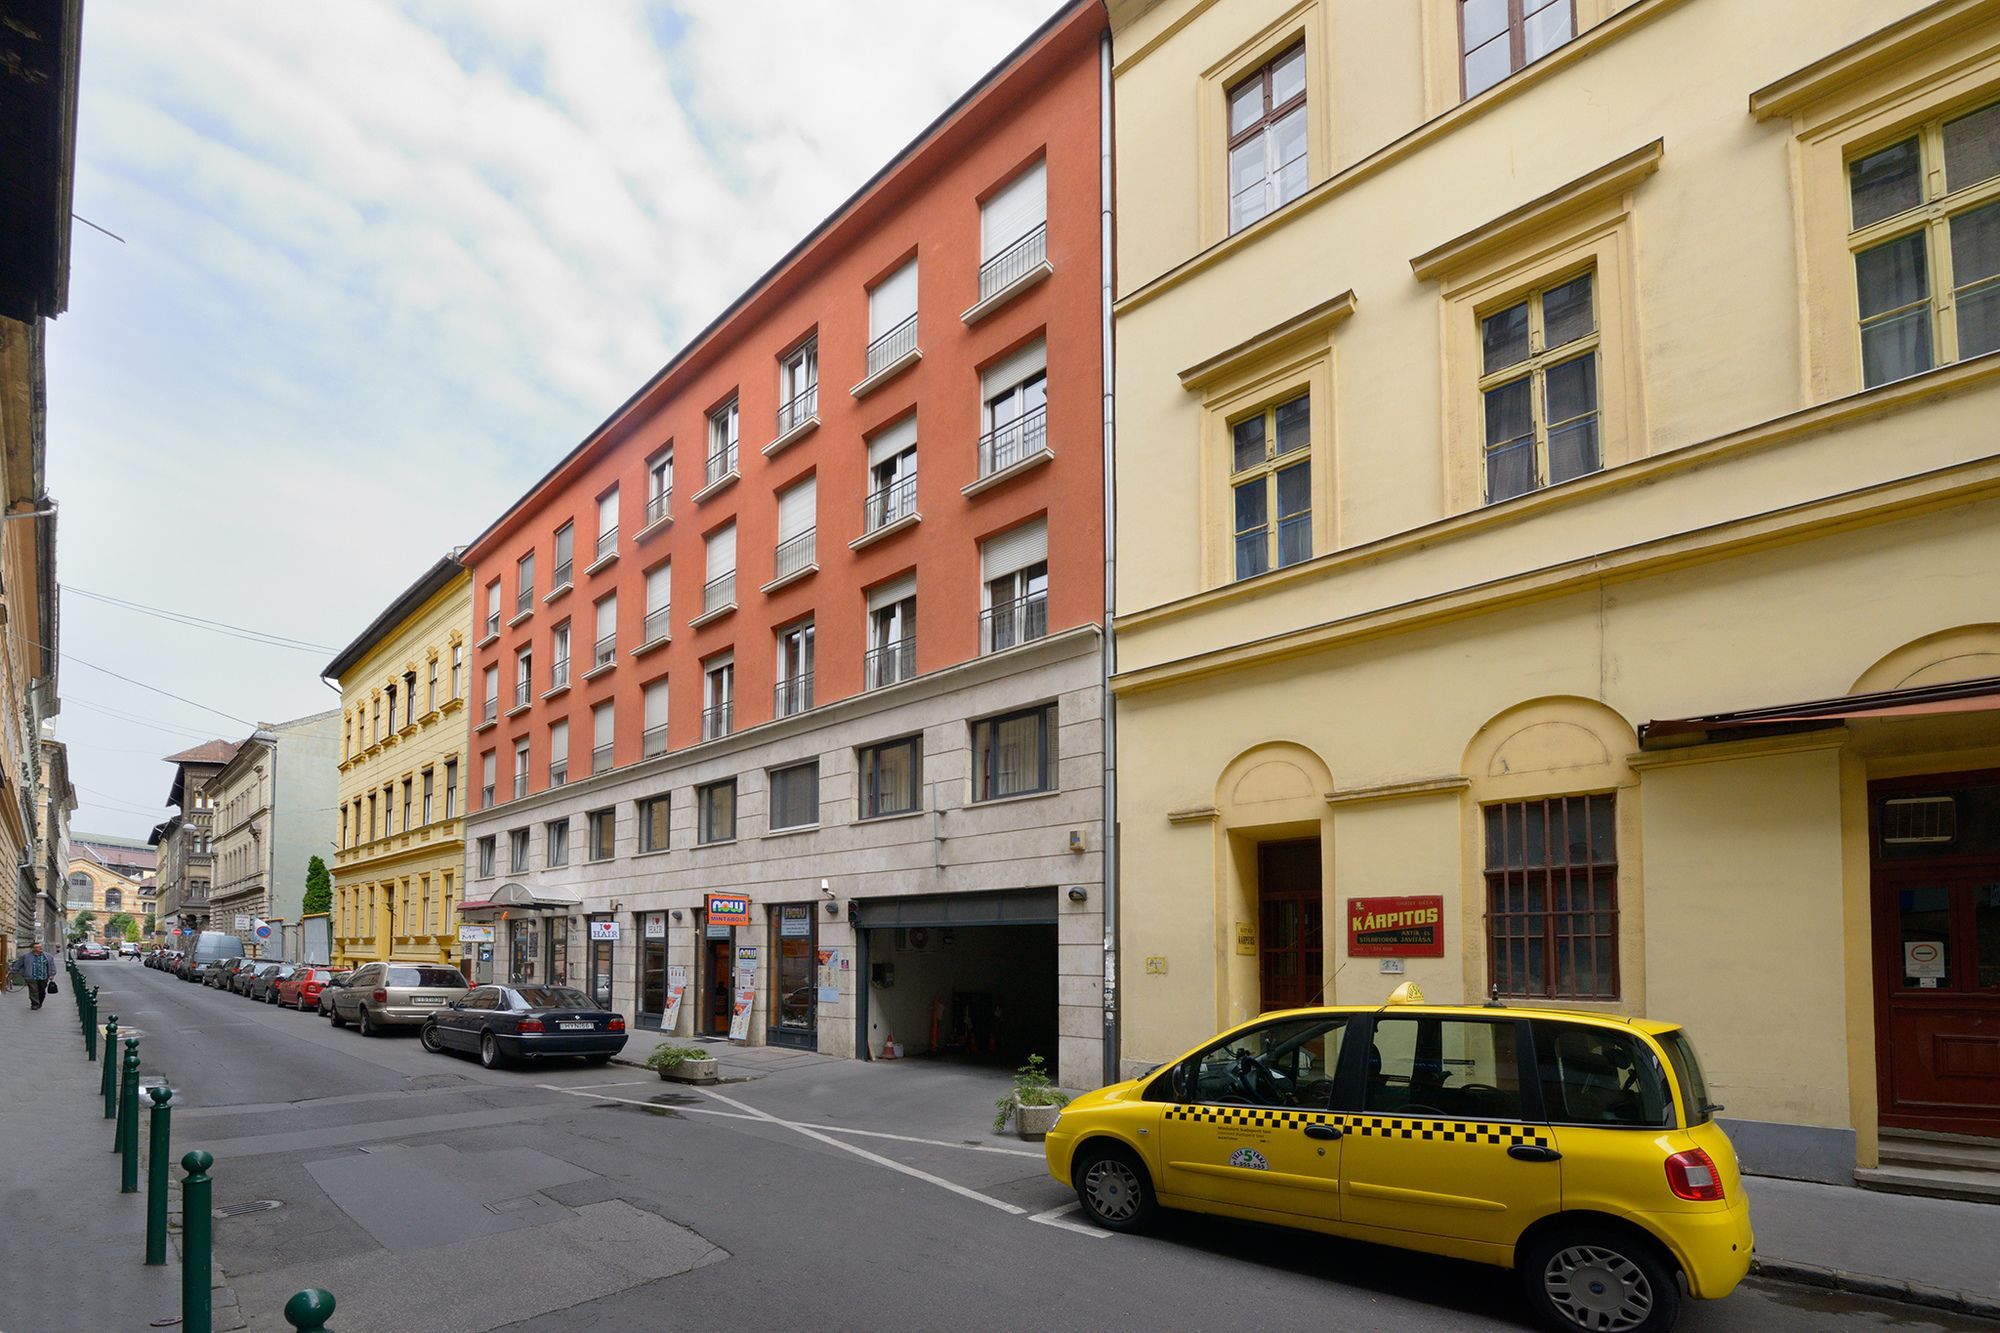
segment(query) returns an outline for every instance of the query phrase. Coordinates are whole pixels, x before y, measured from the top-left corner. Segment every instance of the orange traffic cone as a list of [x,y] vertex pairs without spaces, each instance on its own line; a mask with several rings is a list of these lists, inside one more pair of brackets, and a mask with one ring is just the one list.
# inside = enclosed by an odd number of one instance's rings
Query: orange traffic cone
[[897,1058],[895,1045],[892,1031],[886,1033],[880,1058],[886,1060]]

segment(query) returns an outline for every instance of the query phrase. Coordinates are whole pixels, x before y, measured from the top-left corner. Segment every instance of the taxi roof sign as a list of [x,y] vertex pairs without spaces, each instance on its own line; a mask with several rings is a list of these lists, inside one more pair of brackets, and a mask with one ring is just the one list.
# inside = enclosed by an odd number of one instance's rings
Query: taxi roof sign
[[1390,1005],[1420,1005],[1425,1003],[1423,993],[1415,981],[1406,981],[1395,988],[1385,1002]]

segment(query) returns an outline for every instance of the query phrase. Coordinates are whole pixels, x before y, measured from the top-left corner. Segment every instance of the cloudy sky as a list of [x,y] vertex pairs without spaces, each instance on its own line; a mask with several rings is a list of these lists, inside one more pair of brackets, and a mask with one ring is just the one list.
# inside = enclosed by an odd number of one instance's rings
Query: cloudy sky
[[[76,830],[141,836],[159,819],[171,774],[159,755],[336,704],[317,670],[442,552],[471,538],[749,282],[1053,10],[1056,0],[704,0],[546,5],[538,0],[340,0],[319,6],[251,0],[91,0],[85,11],[75,212],[124,240],[75,227],[69,308],[50,334],[49,474],[61,511],[63,737],[79,791]],[[189,626],[105,601],[107,597],[317,646],[300,649]]]

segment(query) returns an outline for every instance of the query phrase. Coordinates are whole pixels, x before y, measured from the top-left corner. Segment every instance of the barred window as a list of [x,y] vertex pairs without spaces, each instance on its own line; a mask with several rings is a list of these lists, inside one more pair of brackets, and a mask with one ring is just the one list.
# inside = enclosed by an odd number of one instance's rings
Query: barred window
[[1493,805],[1485,808],[1489,982],[1503,996],[1613,1000],[1619,997],[1617,881],[1614,795],[1602,794]]

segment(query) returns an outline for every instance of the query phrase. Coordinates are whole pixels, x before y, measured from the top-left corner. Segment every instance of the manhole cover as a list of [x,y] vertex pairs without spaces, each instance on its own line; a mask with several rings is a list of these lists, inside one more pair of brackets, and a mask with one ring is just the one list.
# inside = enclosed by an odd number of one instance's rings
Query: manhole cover
[[281,1201],[271,1200],[259,1200],[225,1205],[213,1210],[213,1216],[218,1219],[223,1219],[277,1209],[282,1206]]

